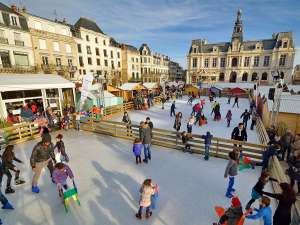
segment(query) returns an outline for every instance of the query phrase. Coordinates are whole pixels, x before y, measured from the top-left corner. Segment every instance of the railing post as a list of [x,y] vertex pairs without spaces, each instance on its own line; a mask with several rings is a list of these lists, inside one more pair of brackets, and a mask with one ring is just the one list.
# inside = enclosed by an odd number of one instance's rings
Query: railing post
[[117,138],[117,125],[114,125],[115,129],[115,135]]
[[30,136],[33,137],[32,126],[31,122],[29,125],[30,132]]
[[216,158],[218,156],[219,148],[219,140],[217,139],[216,153]]

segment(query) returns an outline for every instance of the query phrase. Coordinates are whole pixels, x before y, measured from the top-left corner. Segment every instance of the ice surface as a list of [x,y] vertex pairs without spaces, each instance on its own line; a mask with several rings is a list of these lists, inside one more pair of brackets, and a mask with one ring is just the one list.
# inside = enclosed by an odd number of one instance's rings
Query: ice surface
[[[47,169],[43,173],[39,183],[41,190],[41,194],[32,194],[30,188],[30,182],[32,174],[29,165],[29,157],[36,141],[32,141],[16,146],[16,155],[26,163],[17,165],[21,168],[21,176],[28,182],[20,187],[15,187],[16,193],[7,196],[17,209],[10,211],[0,210],[0,216],[3,220],[5,225],[106,225],[136,225],[141,224],[164,225],[209,225],[217,219],[212,208],[216,205],[227,206],[231,203],[224,195],[227,181],[223,177],[224,171],[227,161],[222,159],[212,158],[208,161],[204,161],[200,155],[179,152],[179,151],[152,146],[153,160],[148,164],[136,165],[132,150],[132,142],[108,136],[103,136],[85,132],[69,131],[63,134],[67,152],[70,156],[70,165],[75,175],[81,203],[80,207],[72,204],[70,212],[66,213],[58,197],[56,187],[50,180]],[[139,195],[138,190],[144,179],[150,177],[156,182],[160,189],[158,208],[154,210],[152,218],[148,220],[138,221],[134,215],[137,211]],[[257,180],[260,168],[253,170],[245,170],[237,176],[236,190],[244,206],[249,199],[251,190]],[[259,222],[247,221],[246,224],[259,224]]]
[[[198,134],[205,134],[208,130],[216,137],[231,138],[231,133],[234,127],[238,125],[239,122],[243,122],[240,118],[241,115],[247,108],[249,112],[249,100],[245,98],[239,98],[239,108],[232,108],[234,98],[231,99],[231,105],[227,104],[227,98],[215,98],[220,104],[222,120],[218,121],[213,121],[213,115],[211,115],[211,104],[206,96],[205,98],[204,115],[207,117],[208,123],[200,128],[198,124],[193,126],[193,133]],[[145,120],[146,117],[150,117],[154,125],[154,127],[164,129],[173,130],[174,120],[174,116],[170,118],[170,112],[171,100],[165,104],[165,109],[163,110],[161,109],[161,105],[156,105],[148,110],[144,111],[130,111],[129,115],[131,119],[134,124],[139,124],[139,122]],[[189,118],[192,111],[192,106],[187,104],[187,99],[186,97],[181,100],[176,100],[176,112],[183,112],[183,117],[181,131],[186,130],[186,124]],[[257,136],[256,129],[255,127],[253,131],[250,130],[251,120],[249,120],[247,130],[248,137],[248,141],[252,143],[260,143]],[[231,126],[227,129],[227,123],[225,118],[226,114],[229,109],[230,109],[232,113],[232,117]],[[117,114],[110,119],[117,121],[122,121],[122,114]],[[200,101],[196,99],[193,103],[193,105]],[[203,99],[204,97],[200,98]]]

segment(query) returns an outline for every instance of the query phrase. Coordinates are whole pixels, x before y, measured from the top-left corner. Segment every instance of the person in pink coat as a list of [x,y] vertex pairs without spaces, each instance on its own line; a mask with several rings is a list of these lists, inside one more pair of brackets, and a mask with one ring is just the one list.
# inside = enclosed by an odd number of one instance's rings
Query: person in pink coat
[[141,195],[139,205],[140,205],[137,215],[136,213],[136,217],[139,219],[142,219],[142,212],[143,208],[146,208],[146,218],[147,218],[151,217],[152,213],[152,211],[150,211],[151,201],[151,197],[155,192],[155,187],[152,183],[152,180],[150,179],[146,179],[143,183],[142,188],[141,186],[140,191]]

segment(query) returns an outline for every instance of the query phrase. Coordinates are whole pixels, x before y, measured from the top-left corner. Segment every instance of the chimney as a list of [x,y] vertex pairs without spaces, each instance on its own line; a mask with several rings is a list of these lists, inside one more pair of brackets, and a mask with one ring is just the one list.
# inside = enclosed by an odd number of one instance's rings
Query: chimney
[[22,7],[22,12],[25,13],[27,12],[27,10],[25,6]]
[[14,4],[11,5],[11,9],[13,12],[17,12],[17,6]]
[[61,21],[65,24],[67,24],[67,22],[66,18],[63,18],[63,21]]

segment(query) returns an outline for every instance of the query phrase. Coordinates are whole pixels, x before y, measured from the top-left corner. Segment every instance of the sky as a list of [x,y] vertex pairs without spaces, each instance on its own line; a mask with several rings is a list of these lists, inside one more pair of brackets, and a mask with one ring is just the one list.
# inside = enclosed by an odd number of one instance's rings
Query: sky
[[192,39],[206,39],[209,43],[230,41],[237,10],[241,8],[244,28],[244,40],[271,39],[272,33],[284,31],[292,31],[294,35],[294,43],[297,49],[294,65],[300,64],[300,0],[16,0],[4,0],[3,3],[8,5],[15,4],[20,5],[25,5],[28,11],[34,14],[51,19],[55,18],[55,11],[59,20],[66,18],[69,23],[73,24],[78,20],[81,15],[97,22],[98,26],[108,35],[115,38],[118,42],[130,44],[139,48],[142,43],[147,43],[152,51],[164,54],[170,56],[173,61],[177,61],[186,69],[186,56],[190,47]]

